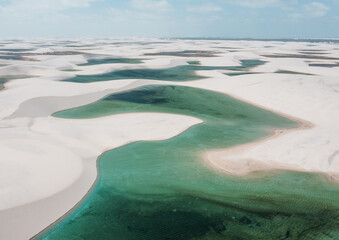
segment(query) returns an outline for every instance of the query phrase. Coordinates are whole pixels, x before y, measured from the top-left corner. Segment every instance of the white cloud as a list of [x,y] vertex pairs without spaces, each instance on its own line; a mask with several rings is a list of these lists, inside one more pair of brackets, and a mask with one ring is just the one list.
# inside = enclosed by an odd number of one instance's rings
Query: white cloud
[[246,7],[252,8],[256,8],[273,7],[280,6],[284,4],[283,1],[279,0],[224,0],[225,2]]
[[317,18],[322,17],[326,15],[330,8],[324,4],[319,2],[309,2],[311,3],[307,4],[297,7],[299,8],[294,8],[286,9],[286,15],[288,20],[297,21],[304,21],[308,18]]
[[187,11],[194,12],[202,13],[203,12],[214,12],[221,11],[222,9],[222,8],[216,5],[211,3],[206,3],[208,4],[193,6],[191,6],[187,8]]
[[309,15],[313,17],[321,17],[326,15],[329,9],[327,6],[319,2],[313,2],[304,6],[304,10],[306,11],[307,15]]
[[170,4],[165,0],[131,0],[130,3],[130,5],[134,8],[140,9],[141,10],[160,11],[169,11],[171,8]]
[[5,16],[23,18],[30,16],[35,17],[39,17],[40,14],[46,15],[49,14],[56,14],[61,11],[72,8],[80,8],[89,7],[91,2],[97,1],[95,0],[10,0],[6,5],[0,6],[0,16]]
[[87,7],[91,4],[90,3],[95,1],[97,0],[11,0],[10,3],[3,7],[1,8],[4,9],[16,9],[21,10],[25,9],[27,11],[31,10],[36,11],[46,11],[44,10],[52,11],[56,11],[77,7]]

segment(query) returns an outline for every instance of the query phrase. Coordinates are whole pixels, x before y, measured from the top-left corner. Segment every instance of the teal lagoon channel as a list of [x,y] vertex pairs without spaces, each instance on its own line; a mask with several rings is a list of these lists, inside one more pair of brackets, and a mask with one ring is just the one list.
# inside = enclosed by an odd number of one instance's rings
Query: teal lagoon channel
[[232,177],[214,170],[206,165],[202,156],[203,152],[213,149],[229,147],[253,141],[268,135],[270,130],[278,128],[296,128],[299,123],[216,92],[187,87],[150,85],[124,92],[112,94],[92,104],[55,113],[54,117],[79,119],[92,118],[114,114],[134,112],[152,112],[182,114],[199,118],[205,122],[194,126],[176,137],[161,141],[143,141],[132,143],[104,153],[98,160],[98,178],[90,193],[84,201],[69,214],[35,238],[56,240],[63,239],[74,240],[87,239],[141,240],[168,239],[178,240],[253,239],[337,239],[339,232],[339,187],[326,180],[323,175],[286,171],[273,172],[246,178]]
[[78,75],[74,77],[63,80],[68,82],[87,83],[103,81],[119,80],[124,79],[146,79],[151,80],[174,81],[185,81],[196,80],[206,78],[195,74],[196,71],[209,70],[225,70],[242,71],[246,71],[254,67],[264,64],[266,62],[259,60],[254,60],[250,59],[248,60],[241,60],[241,66],[213,66],[191,65],[182,65],[170,68],[158,69],[148,69],[142,68],[138,69],[118,70],[102,74],[88,75]]
[[143,62],[141,61],[145,59],[127,58],[89,58],[86,63],[80,64],[77,65],[80,66],[87,66],[105,64],[126,64],[138,64]]

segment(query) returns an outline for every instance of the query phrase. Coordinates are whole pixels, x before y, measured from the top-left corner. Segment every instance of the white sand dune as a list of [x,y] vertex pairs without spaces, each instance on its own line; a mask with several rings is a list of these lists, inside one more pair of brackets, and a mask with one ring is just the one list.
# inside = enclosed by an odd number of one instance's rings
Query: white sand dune
[[[28,239],[52,223],[72,208],[88,192],[96,177],[96,158],[105,151],[134,141],[167,139],[177,135],[202,121],[193,117],[159,113],[136,113],[115,115],[100,118],[75,120],[54,118],[49,116],[54,112],[91,103],[111,93],[130,89],[149,84],[173,84],[196,87],[221,92],[312,125],[312,127],[291,131],[235,148],[208,152],[204,155],[207,165],[229,174],[240,175],[263,170],[286,169],[302,171],[320,172],[333,176],[339,173],[339,136],[336,130],[339,119],[339,68],[309,67],[309,63],[337,63],[337,60],[294,58],[271,58],[263,55],[284,54],[298,54],[303,50],[325,50],[331,58],[339,58],[339,48],[333,44],[319,43],[309,47],[308,43],[248,41],[169,40],[166,44],[139,45],[139,41],[164,41],[156,39],[132,39],[130,45],[110,45],[111,42],[122,42],[126,40],[79,40],[79,44],[95,44],[93,48],[87,47],[80,51],[101,56],[145,58],[143,64],[107,64],[92,66],[75,66],[85,61],[89,54],[64,56],[44,55],[31,56],[38,61],[20,61],[0,60],[0,64],[8,64],[0,69],[0,75],[33,75],[35,78],[12,80],[6,84],[6,89],[0,93],[0,239],[13,240]],[[199,71],[197,74],[208,77],[202,80],[186,82],[173,82],[138,80],[120,80],[82,84],[59,81],[77,74],[98,74],[116,70],[138,68],[165,68],[186,64],[186,61],[199,61],[206,66],[239,66],[242,59],[260,59],[267,63],[250,70],[259,74],[244,75],[231,77],[224,75],[222,70],[208,71]],[[142,56],[145,53],[152,53],[183,50],[214,51],[218,52],[215,57]],[[314,75],[274,73],[278,70],[284,70]],[[75,49],[55,46],[54,51],[70,51]],[[80,72],[65,72],[60,69],[77,68]],[[37,53],[48,51],[40,48],[31,51]],[[55,40],[51,39],[45,43],[57,44]],[[32,45],[27,42],[23,46],[28,48]],[[20,48],[18,44],[14,44],[10,47]],[[19,232],[16,226],[22,226]]]
[[[198,124],[201,120],[186,116],[158,113],[139,113],[118,115],[94,119],[78,120],[66,120],[49,117],[53,112],[90,103],[110,93],[126,90],[151,83],[152,81],[137,81],[132,80],[93,84],[78,84],[53,81],[45,79],[33,79],[30,83],[19,80],[11,82],[6,90],[1,93],[4,105],[0,110],[0,115],[4,117],[0,122],[0,147],[1,155],[0,164],[1,168],[0,187],[0,219],[1,239],[27,239],[33,236],[70,210],[87,192],[94,182],[96,175],[96,159],[103,152],[135,141],[168,139],[180,133],[193,125]],[[8,226],[24,226],[19,232],[14,228]]]
[[[1,129],[0,150],[4,158],[0,159],[1,171],[0,211],[35,202],[50,197],[68,188],[79,188],[71,196],[70,204],[66,204],[62,207],[53,207],[60,204],[59,198],[50,198],[50,202],[45,210],[50,214],[41,216],[37,214],[35,218],[39,218],[38,225],[35,221],[23,222],[28,218],[14,220],[16,225],[21,224],[27,226],[18,233],[17,231],[2,229],[1,234],[2,239],[26,239],[49,225],[51,217],[55,220],[66,212],[83,197],[95,180],[95,174],[87,174],[94,171],[96,158],[103,152],[131,142],[143,140],[158,140],[171,138],[193,125],[202,121],[191,117],[169,114],[147,113],[131,113],[94,119],[72,120],[57,119],[52,117],[31,119],[21,118],[16,123],[18,127]],[[14,210],[0,215],[2,221],[12,217],[18,212]],[[21,207],[22,214],[29,211],[30,204],[28,209]],[[83,170],[89,163],[92,169]],[[68,191],[63,195],[69,195]],[[83,179],[86,175],[88,179]]]
[[[305,76],[281,74],[260,74],[256,75],[249,75],[239,76],[228,78],[226,82],[224,78],[211,79],[208,83],[205,81],[196,81],[189,86],[199,87],[230,94],[236,97],[279,113],[303,120],[312,124],[312,128],[296,131],[292,131],[277,138],[271,138],[250,147],[243,148],[243,151],[223,152],[217,157],[215,153],[208,159],[212,164],[236,175],[240,172],[251,172],[251,167],[247,168],[249,162],[256,162],[270,165],[272,169],[293,169],[301,171],[321,172],[334,174],[339,172],[339,157],[336,153],[339,149],[339,136],[335,130],[339,117],[339,86],[335,77],[329,76]],[[236,163],[237,167],[232,170],[227,170],[227,165]],[[255,167],[252,171],[258,171]]]
[[[142,140],[155,140],[171,138],[193,125],[202,121],[191,117],[178,115],[151,113],[132,113],[92,119],[68,120],[50,117],[30,119],[21,118],[16,122],[18,129],[6,128],[2,130],[0,151],[10,159],[1,158],[1,181],[4,185],[0,194],[1,203],[0,208],[1,210],[24,204],[28,202],[32,202],[60,191],[73,183],[80,175],[82,171],[81,159],[98,157],[104,151],[118,147],[131,142]],[[23,191],[28,195],[21,196]],[[19,124],[21,128],[18,132]]]

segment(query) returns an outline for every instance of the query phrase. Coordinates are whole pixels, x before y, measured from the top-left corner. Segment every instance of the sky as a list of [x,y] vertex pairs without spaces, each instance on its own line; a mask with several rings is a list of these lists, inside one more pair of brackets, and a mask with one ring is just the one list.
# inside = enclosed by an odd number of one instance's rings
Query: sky
[[200,37],[223,38],[339,38],[339,0],[317,0],[313,1],[299,0],[127,0],[123,1],[115,0],[0,0],[0,38],[25,37],[136,37]]

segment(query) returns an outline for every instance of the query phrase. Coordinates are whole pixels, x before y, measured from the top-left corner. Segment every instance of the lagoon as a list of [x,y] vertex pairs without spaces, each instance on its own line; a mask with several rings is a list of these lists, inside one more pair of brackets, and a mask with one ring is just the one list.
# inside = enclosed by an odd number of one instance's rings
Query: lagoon
[[151,85],[125,92],[110,95],[92,104],[55,113],[54,116],[65,118],[90,118],[126,112],[163,112],[189,115],[202,119],[204,123],[194,126],[176,137],[165,141],[137,142],[104,153],[98,160],[98,179],[91,192],[79,207],[41,235],[36,239],[184,239],[334,239],[339,233],[338,221],[339,217],[339,187],[327,182],[322,176],[309,173],[287,172],[275,172],[248,178],[236,178],[217,172],[205,165],[201,152],[217,148],[224,148],[256,140],[269,134],[268,129],[297,127],[297,123],[267,111],[239,101],[222,94],[200,89],[185,87]]

